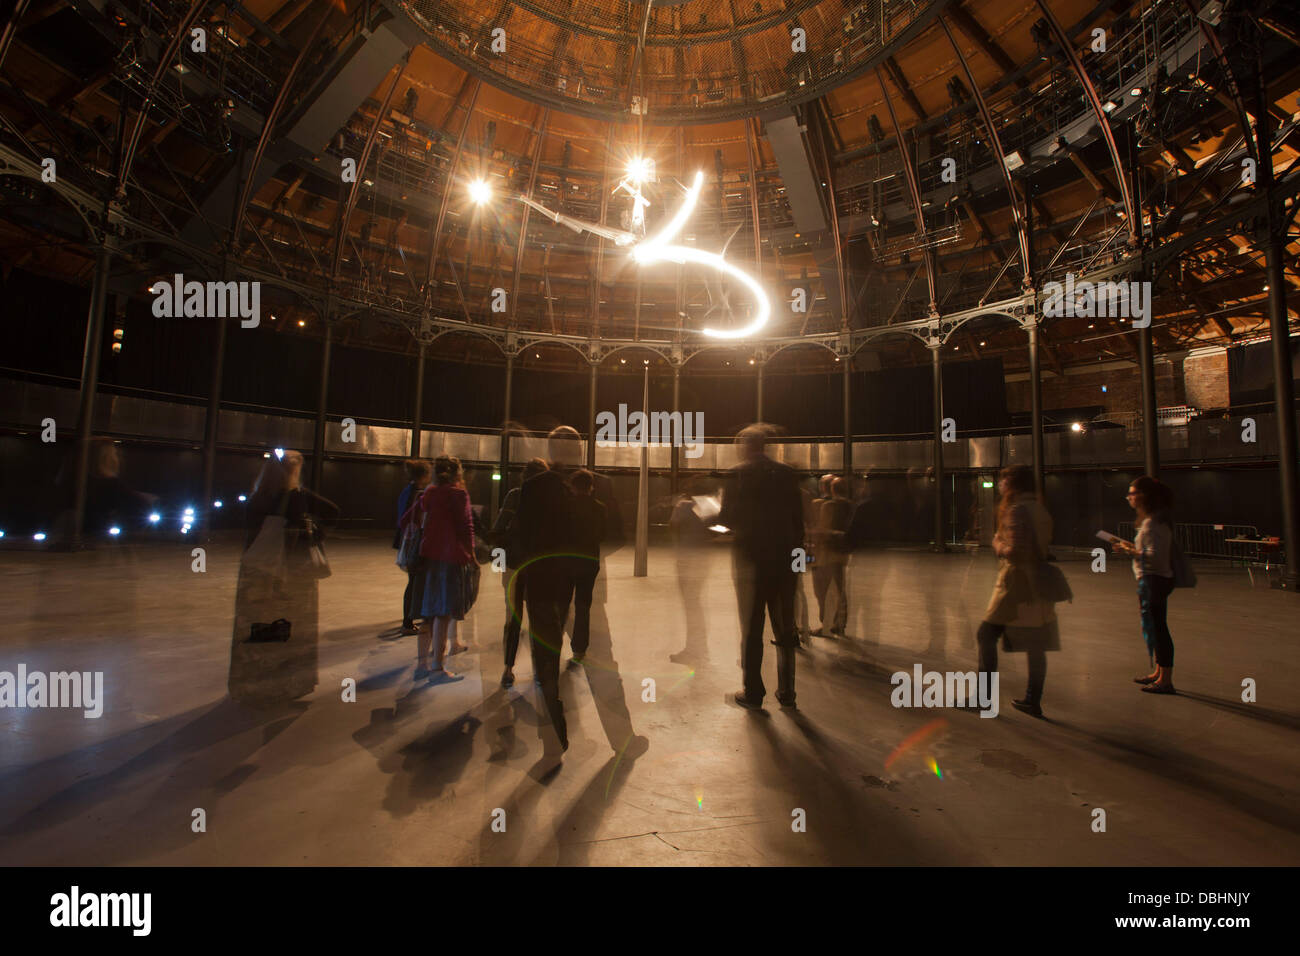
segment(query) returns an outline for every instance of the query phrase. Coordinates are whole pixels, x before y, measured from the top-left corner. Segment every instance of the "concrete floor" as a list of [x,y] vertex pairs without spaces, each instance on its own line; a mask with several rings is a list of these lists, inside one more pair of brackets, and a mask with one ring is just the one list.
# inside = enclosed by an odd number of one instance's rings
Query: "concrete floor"
[[[233,542],[210,545],[205,575],[190,571],[190,543],[112,548],[82,555],[0,552],[0,670],[103,670],[107,703],[100,720],[67,710],[0,710],[0,863],[25,865],[202,864],[586,864],[595,865],[874,864],[1293,865],[1300,860],[1300,694],[1300,597],[1252,587],[1243,570],[1200,568],[1201,585],[1170,600],[1180,697],[1142,695],[1130,680],[1146,666],[1131,573],[1121,561],[1097,575],[1082,561],[1063,561],[1077,598],[1061,608],[1062,652],[1050,656],[1042,722],[1009,707],[1024,685],[1024,656],[1003,654],[1002,716],[891,707],[889,677],[896,670],[973,670],[974,636],[995,574],[992,556],[881,549],[854,557],[848,640],[816,640],[798,659],[799,711],[745,712],[724,699],[740,686],[736,614],[725,547],[701,555],[707,656],[691,668],[668,659],[683,646],[684,621],[672,551],[652,550],[649,579],[632,578],[630,548],[607,561],[610,631],[634,727],[650,744],[639,760],[616,759],[604,736],[586,674],[567,668],[562,679],[572,745],[559,772],[540,782],[530,773],[541,754],[529,657],[521,650],[516,688],[502,691],[500,579],[485,573],[482,599],[463,628],[472,652],[450,659],[466,679],[436,686],[413,684],[414,639],[393,637],[403,580],[384,537],[343,536],[331,541],[334,576],[321,584],[320,684],[313,696],[276,713],[249,711],[224,698],[239,549]],[[349,676],[359,683],[356,703],[343,703],[339,686]],[[1241,703],[1241,683],[1258,681],[1258,703]],[[207,832],[191,831],[193,809],[206,810]],[[1106,833],[1092,831],[1096,807],[1106,809]],[[768,645],[764,679],[775,689],[775,665]],[[655,702],[642,699],[647,678],[655,680]],[[795,810],[804,810],[806,832],[792,828]]]

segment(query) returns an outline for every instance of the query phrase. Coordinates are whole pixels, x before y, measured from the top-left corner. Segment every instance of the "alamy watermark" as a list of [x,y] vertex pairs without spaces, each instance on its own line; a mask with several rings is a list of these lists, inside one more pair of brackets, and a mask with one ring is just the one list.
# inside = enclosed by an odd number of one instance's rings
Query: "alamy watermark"
[[1145,328],[1151,324],[1151,285],[1150,281],[1134,282],[1076,282],[1073,273],[1067,273],[1064,283],[1052,281],[1043,285],[1043,312],[1046,317],[1117,317],[1130,318],[1134,328]]
[[626,404],[619,404],[617,413],[602,410],[596,417],[596,447],[647,447],[653,445],[670,445],[685,448],[685,457],[693,459],[702,457],[704,431],[703,412],[644,412],[640,410],[629,412]]
[[147,892],[115,893],[82,892],[79,886],[73,885],[68,893],[56,893],[51,898],[50,925],[57,928],[104,927],[130,928],[135,937],[150,936],[151,924],[152,894]]
[[16,672],[0,671],[0,708],[63,708],[82,709],[84,718],[97,719],[103,715],[103,672],[54,672],[28,671],[25,664],[19,664]]
[[922,665],[917,663],[912,674],[904,671],[893,673],[890,683],[896,687],[891,693],[890,702],[895,708],[910,707],[924,707],[928,708],[951,707],[957,708],[978,707],[981,718],[996,718],[999,712],[999,672],[922,672]]
[[178,273],[172,282],[161,280],[153,283],[148,290],[157,296],[153,305],[153,314],[158,317],[170,318],[241,318],[241,328],[256,328],[260,322],[260,281],[186,281],[183,275]]

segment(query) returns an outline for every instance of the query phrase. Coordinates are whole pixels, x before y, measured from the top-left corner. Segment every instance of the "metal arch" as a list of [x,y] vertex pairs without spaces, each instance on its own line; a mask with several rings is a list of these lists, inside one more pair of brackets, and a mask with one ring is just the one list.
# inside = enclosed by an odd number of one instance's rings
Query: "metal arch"
[[558,346],[570,348],[589,361],[589,344],[587,340],[579,338],[558,338],[542,333],[533,335],[525,333],[512,332],[505,337],[502,349],[505,355],[518,357],[526,351],[539,345]]
[[473,326],[446,324],[436,324],[427,339],[420,340],[426,345],[430,345],[438,339],[450,334],[459,333],[465,333],[474,335],[484,339],[495,345],[505,357],[519,352],[512,353],[508,350],[504,341],[505,337],[498,331],[494,334],[492,330]]
[[[509,315],[512,320],[516,316],[519,305],[519,287],[521,275],[522,259],[527,236],[527,229],[531,208],[525,205],[520,216],[520,225],[513,271]],[[546,136],[550,110],[544,106],[536,133],[537,137],[532,158],[526,195],[531,201],[534,192],[542,153],[542,149]]]
[[598,351],[594,347],[591,354],[597,358],[593,364],[598,364],[621,351],[643,350],[652,352],[673,364],[673,344],[669,342],[648,342],[644,340],[629,340]]
[[[888,94],[883,75],[878,67],[875,73],[890,115],[912,200],[918,236],[923,242],[925,231],[925,225],[916,171],[912,165],[912,149],[908,146],[891,99]],[[932,250],[927,247],[923,251],[929,290],[929,303],[931,315],[937,313],[936,282]]]
[[802,347],[812,349],[824,349],[837,357],[842,357],[837,345],[839,341],[817,340],[800,342],[796,341],[784,342],[769,350],[764,350],[764,364],[769,363],[779,354],[785,351]]
[[[312,295],[295,286],[277,280],[273,277],[268,279],[260,276],[255,280],[261,285],[281,290],[288,293],[297,299],[300,304],[311,310],[317,319],[323,320],[327,317],[319,296]],[[237,268],[237,273],[244,270]]]
[[313,47],[318,36],[333,12],[332,6],[327,6],[325,12],[304,42],[299,53],[284,79],[266,118],[250,164],[246,171],[240,171],[246,177],[236,205],[233,233],[230,239],[231,251],[237,250],[247,208],[252,197],[253,183],[280,114],[288,100],[290,90],[299,70]]
[[47,183],[42,180],[39,168],[19,165],[18,158],[0,154],[0,177],[10,176],[31,180],[44,186],[51,186],[55,196],[70,206],[80,219],[85,227],[88,239],[93,242],[102,241],[112,231],[108,229],[108,223],[104,223],[102,229],[95,224],[91,217],[93,208],[78,198],[71,191],[63,189],[61,180],[53,184]]
[[331,287],[338,275],[344,244],[347,237],[351,218],[359,192],[365,177],[365,171],[379,130],[388,116],[392,99],[409,63],[411,53],[409,49],[399,62],[394,79],[377,112],[357,163],[356,173],[344,206],[340,213],[338,229],[335,239],[335,246],[328,280]]
[[1095,87],[1083,66],[1070,38],[1061,23],[1044,0],[1035,0],[1036,4],[1056,35],[1058,43],[1086,94],[1110,154],[1124,205],[1126,217],[1130,229],[1131,245],[1137,245],[1140,241],[1140,223],[1135,213],[1133,199],[1109,122]]
[[[1192,0],[1184,0],[1185,6],[1197,22],[1206,41],[1213,53],[1226,78],[1229,93],[1234,105],[1238,121],[1249,155],[1258,162],[1259,158],[1256,140],[1248,116],[1235,76],[1225,52],[1214,29],[1208,21],[1200,17],[1200,12]],[[1225,8],[1232,5],[1232,0],[1224,4]]]
[[[483,79],[477,79],[476,85],[467,108],[466,119],[458,139],[455,151],[448,172],[446,186],[440,202],[439,210],[430,242],[430,247],[426,273],[426,301],[431,302],[434,289],[434,279],[439,245],[452,190],[454,186],[464,144],[469,132],[478,96],[483,87]],[[452,105],[453,112],[456,104]]]
[[1021,288],[1028,288],[1032,283],[1028,238],[1025,228],[1025,217],[1020,205],[1020,200],[1006,165],[1005,156],[997,130],[980,87],[972,72],[965,56],[943,17],[938,16],[937,21],[948,39],[967,78],[968,84],[994,149],[996,161],[1009,197],[1019,245],[1024,275]]
[[[139,143],[155,93],[190,29],[205,4],[205,0],[193,0],[190,7],[161,56],[150,83],[115,177],[114,194],[119,195],[124,191]],[[125,110],[125,102],[119,107]]]

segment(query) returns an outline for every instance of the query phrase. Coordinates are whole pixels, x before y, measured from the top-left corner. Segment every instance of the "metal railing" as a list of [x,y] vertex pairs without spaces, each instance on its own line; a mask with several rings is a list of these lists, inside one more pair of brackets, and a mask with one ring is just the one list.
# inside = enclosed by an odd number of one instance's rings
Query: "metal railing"
[[[1283,560],[1283,551],[1277,539],[1262,536],[1254,525],[1176,523],[1175,528],[1175,539],[1186,555],[1198,557],[1231,560],[1261,560],[1260,547],[1270,548],[1269,559]],[[1133,521],[1119,523],[1119,535],[1129,540],[1134,539],[1135,527]],[[1248,538],[1249,544],[1239,543]]]

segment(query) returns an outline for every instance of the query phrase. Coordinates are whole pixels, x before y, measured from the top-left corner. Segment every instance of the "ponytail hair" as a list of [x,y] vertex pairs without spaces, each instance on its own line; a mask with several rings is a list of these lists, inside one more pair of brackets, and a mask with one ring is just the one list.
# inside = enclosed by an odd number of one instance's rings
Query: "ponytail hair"
[[463,473],[461,461],[457,457],[448,455],[441,455],[434,459],[433,470],[435,482],[439,485],[450,485],[463,486]]

